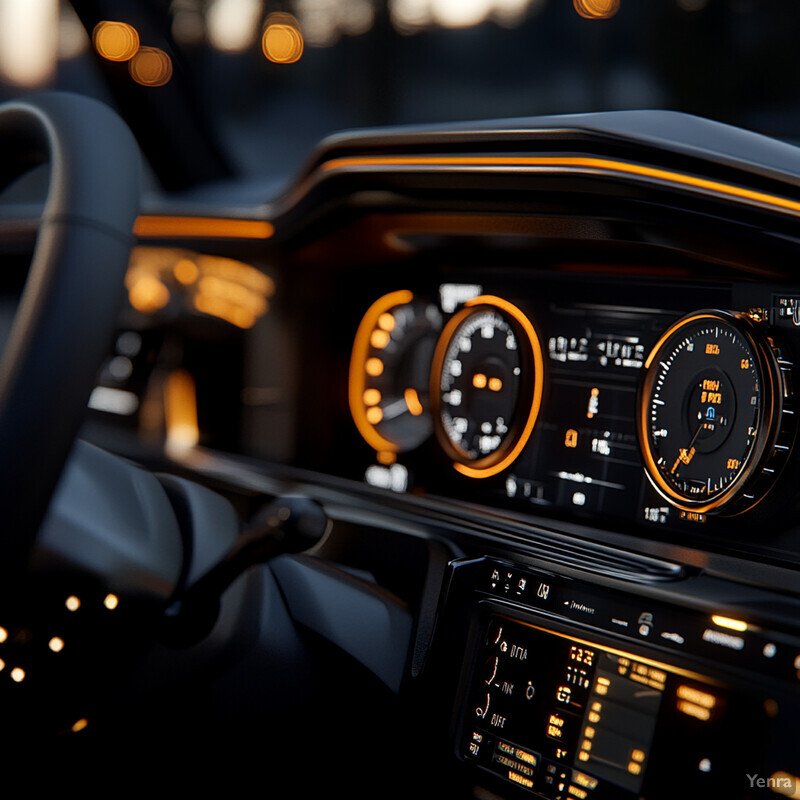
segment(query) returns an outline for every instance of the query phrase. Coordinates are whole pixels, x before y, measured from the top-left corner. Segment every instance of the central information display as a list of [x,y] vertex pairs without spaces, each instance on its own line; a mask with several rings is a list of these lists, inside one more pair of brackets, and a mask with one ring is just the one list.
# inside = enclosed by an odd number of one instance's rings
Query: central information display
[[[607,796],[639,796],[643,786],[659,721],[664,716],[676,716],[695,722],[709,733],[725,700],[724,692],[693,673],[679,671],[656,662],[504,617],[493,616],[487,625],[469,691],[461,744],[462,755],[519,787],[547,797],[596,798]],[[664,706],[670,706],[666,715],[661,713]]]

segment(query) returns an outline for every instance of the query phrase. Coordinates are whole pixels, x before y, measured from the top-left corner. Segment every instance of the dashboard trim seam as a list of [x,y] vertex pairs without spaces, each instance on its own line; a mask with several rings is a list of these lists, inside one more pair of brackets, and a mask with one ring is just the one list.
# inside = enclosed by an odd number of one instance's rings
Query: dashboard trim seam
[[320,165],[319,170],[324,173],[371,167],[414,168],[442,168],[463,167],[475,169],[523,169],[533,171],[560,171],[644,178],[702,191],[755,205],[765,206],[774,210],[800,215],[800,202],[785,197],[675,171],[612,159],[588,157],[526,156],[365,156],[361,157],[338,157]]

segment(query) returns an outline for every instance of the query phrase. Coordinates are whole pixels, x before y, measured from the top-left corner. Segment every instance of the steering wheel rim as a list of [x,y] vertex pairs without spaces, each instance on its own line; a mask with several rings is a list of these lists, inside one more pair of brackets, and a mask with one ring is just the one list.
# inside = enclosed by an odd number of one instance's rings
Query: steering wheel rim
[[88,398],[112,337],[133,239],[132,230],[138,209],[140,170],[138,148],[128,128],[110,108],[85,96],[62,93],[48,93],[0,105],[0,188],[35,165],[50,162],[51,177],[31,265],[0,364],[0,516],[4,529],[0,535],[0,580],[20,575],[85,413]]

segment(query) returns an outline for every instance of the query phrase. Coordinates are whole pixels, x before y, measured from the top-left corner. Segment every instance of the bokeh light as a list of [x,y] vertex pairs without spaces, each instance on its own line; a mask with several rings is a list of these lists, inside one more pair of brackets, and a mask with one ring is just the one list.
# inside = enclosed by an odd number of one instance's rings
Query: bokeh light
[[171,80],[173,69],[172,62],[168,54],[159,48],[153,47],[141,47],[129,63],[130,74],[134,81],[144,86],[153,87],[163,86]]
[[619,10],[620,4],[620,0],[573,0],[574,7],[578,14],[587,19],[607,19],[615,15]]
[[58,29],[59,9],[58,0],[0,0],[0,78],[11,84],[26,88],[37,88],[47,85],[55,76],[58,52]]
[[128,61],[134,57],[139,49],[140,40],[137,30],[129,24],[119,21],[102,21],[95,26],[92,37],[93,44],[99,55],[107,60],[119,62]]
[[288,14],[276,13],[268,17],[262,39],[262,51],[267,59],[277,64],[288,64],[297,62],[302,56],[304,49],[304,39],[295,18]]

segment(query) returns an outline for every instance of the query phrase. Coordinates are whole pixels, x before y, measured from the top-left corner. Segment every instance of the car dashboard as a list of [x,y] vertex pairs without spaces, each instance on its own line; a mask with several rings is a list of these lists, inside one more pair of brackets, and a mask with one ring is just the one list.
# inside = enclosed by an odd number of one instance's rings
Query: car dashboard
[[[294,624],[308,637],[345,656],[336,694],[387,697],[396,717],[353,720],[334,753],[338,772],[389,792],[391,767],[401,745],[410,785],[449,796],[569,798],[796,795],[800,623],[796,365],[800,356],[800,283],[797,279],[800,154],[788,144],[670,112],[624,112],[453,127],[356,133],[327,139],[284,195],[254,209],[155,203],[140,215],[116,342],[92,395],[85,438],[148,466],[190,477],[230,497],[245,520],[274,497],[302,495],[322,508],[331,522],[324,538],[306,552],[277,554],[269,563]],[[388,747],[379,759],[369,733]]]

